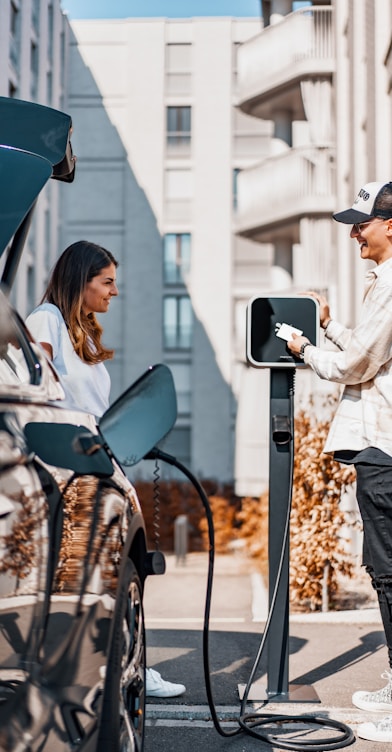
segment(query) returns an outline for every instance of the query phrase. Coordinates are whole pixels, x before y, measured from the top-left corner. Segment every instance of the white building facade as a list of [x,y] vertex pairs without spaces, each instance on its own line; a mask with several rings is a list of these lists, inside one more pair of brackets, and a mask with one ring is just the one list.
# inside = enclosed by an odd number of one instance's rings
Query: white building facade
[[[272,280],[257,291],[257,295],[290,294],[311,289],[323,291],[329,299],[333,316],[350,326],[355,325],[362,299],[363,283],[368,266],[360,259],[357,246],[349,237],[350,228],[332,221],[333,212],[351,205],[361,186],[371,180],[392,180],[391,145],[391,99],[390,54],[392,1],[388,0],[337,0],[307,3],[293,12],[291,0],[263,0],[264,29],[240,47],[238,58],[239,107],[255,118],[271,121],[273,136],[270,143],[270,153],[249,169],[243,170],[238,181],[237,231],[241,236],[259,242],[261,256],[272,246],[272,264],[277,273]],[[249,420],[258,393],[268,394],[269,375],[265,372],[252,372],[244,365],[238,404],[238,488],[240,493],[255,492],[266,483],[265,476],[253,477],[256,458],[266,454],[265,419],[262,426]],[[325,392],[327,385],[311,374],[302,372],[299,381],[310,392]]]

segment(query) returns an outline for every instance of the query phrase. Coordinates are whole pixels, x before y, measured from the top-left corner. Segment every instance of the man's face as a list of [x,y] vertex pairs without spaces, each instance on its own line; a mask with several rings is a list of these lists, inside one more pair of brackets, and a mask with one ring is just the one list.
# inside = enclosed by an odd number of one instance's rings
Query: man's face
[[361,258],[372,260],[378,265],[392,256],[392,232],[391,227],[392,223],[391,219],[386,220],[376,217],[368,222],[359,223],[353,225],[349,236],[356,239],[360,247],[361,254]]

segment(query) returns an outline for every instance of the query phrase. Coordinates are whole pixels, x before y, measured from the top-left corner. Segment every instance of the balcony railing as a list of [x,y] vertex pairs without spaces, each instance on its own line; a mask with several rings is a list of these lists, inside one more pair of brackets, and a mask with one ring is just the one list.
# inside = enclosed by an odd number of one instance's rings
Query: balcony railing
[[13,66],[16,71],[20,70],[19,69],[19,63],[20,59],[19,52],[19,46],[18,41],[14,35],[10,34],[10,48],[9,46],[10,54],[10,59]]
[[299,79],[305,75],[326,74],[334,71],[334,43],[332,10],[330,6],[302,8],[289,14],[278,23],[267,27],[259,34],[241,45],[238,51],[238,78],[239,100],[243,103],[292,80]]
[[332,150],[328,148],[304,147],[300,149],[291,149],[277,156],[272,157],[253,167],[241,172],[238,178],[238,206],[236,220],[237,228],[240,234],[249,237],[267,235],[272,231],[281,233],[283,225],[298,221],[303,216],[315,214],[330,214],[334,209],[334,162]]

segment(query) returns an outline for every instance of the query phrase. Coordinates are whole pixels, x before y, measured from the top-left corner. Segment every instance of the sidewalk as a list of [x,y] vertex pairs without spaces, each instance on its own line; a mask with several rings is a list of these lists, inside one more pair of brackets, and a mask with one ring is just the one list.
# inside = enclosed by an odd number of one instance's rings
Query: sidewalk
[[[242,734],[239,747],[219,736],[215,729],[211,729],[210,715],[205,691],[202,656],[202,633],[208,560],[207,554],[189,554],[184,565],[177,564],[174,556],[167,556],[167,571],[163,577],[151,577],[147,579],[144,603],[147,633],[147,663],[162,673],[165,679],[186,683],[187,690],[185,696],[163,701],[148,701],[146,716],[147,722],[146,751],[172,749],[181,752],[187,749],[186,734],[204,726],[210,729],[211,749],[249,750],[273,748]],[[317,700],[311,702],[270,702],[266,705],[260,705],[258,687],[266,687],[267,656],[263,657],[252,688],[256,698],[249,708],[275,714],[295,715],[310,714],[328,717],[348,725],[355,731],[358,724],[373,718],[379,720],[383,715],[364,713],[351,705],[351,695],[357,689],[378,689],[385,681],[379,677],[388,665],[378,608],[372,607],[349,611],[305,614],[293,613],[290,618],[289,653],[289,694],[294,697],[292,685],[303,685],[306,696],[313,691]],[[266,611],[266,592],[252,573],[249,562],[240,552],[230,556],[216,556],[210,627],[210,669],[213,680],[214,699],[222,718],[234,720],[238,718],[240,706],[238,687],[247,683],[259,646],[265,621],[256,620]],[[389,745],[356,739],[354,752],[369,752],[385,750]],[[174,735],[167,747],[163,746],[162,728],[167,736]],[[155,736],[159,730],[159,746],[155,746]]]

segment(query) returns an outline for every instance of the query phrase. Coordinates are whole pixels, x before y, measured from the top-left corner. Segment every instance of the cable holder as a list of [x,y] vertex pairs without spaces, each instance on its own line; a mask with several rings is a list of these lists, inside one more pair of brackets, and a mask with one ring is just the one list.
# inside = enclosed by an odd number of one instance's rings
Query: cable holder
[[160,551],[160,488],[159,484],[160,480],[160,470],[158,458],[156,456],[153,474],[153,537],[156,551]]

